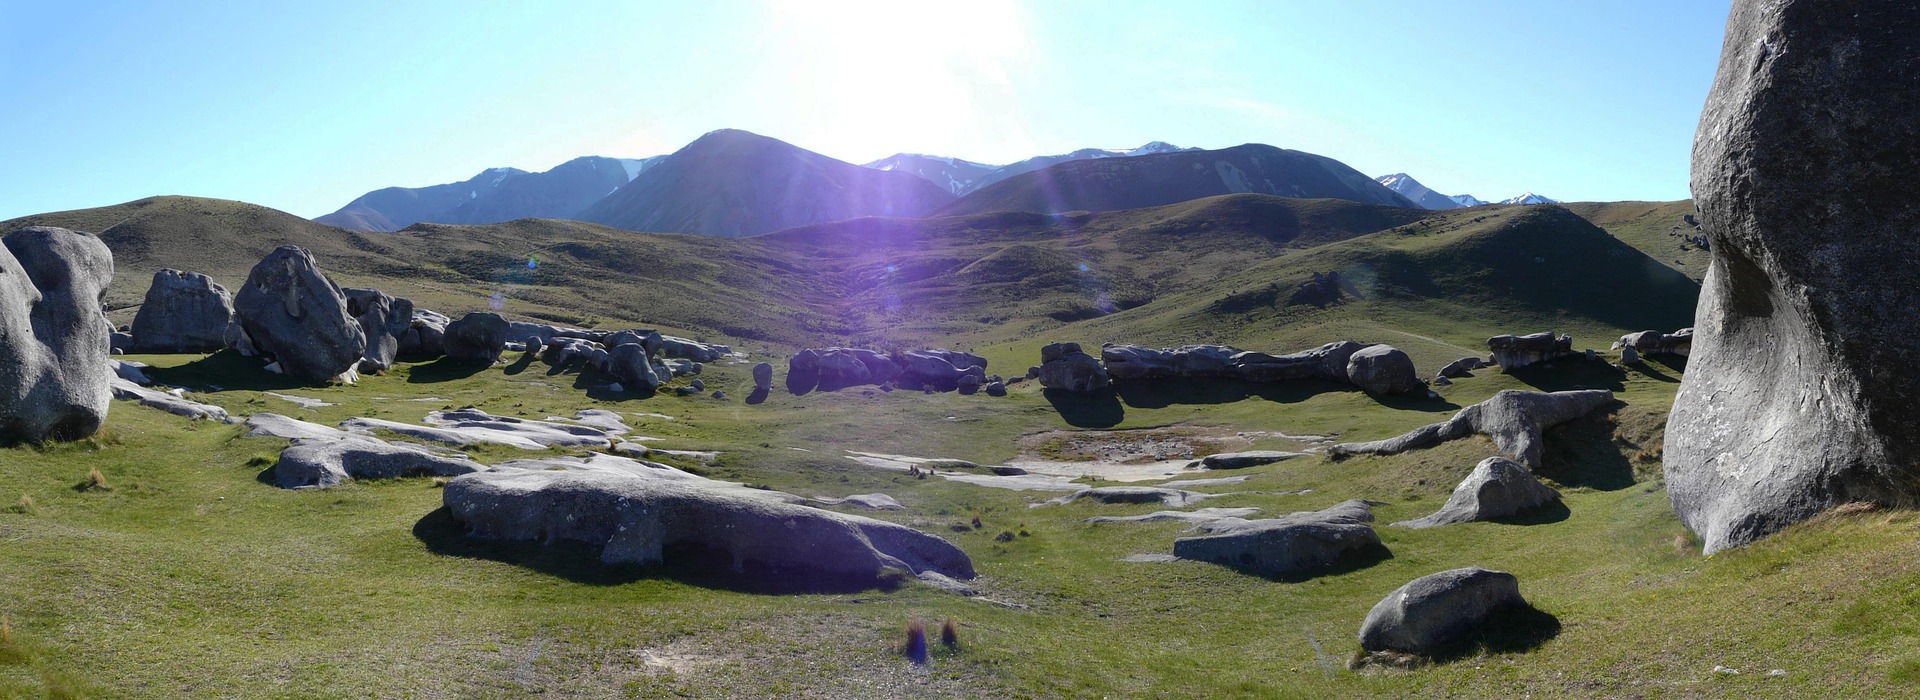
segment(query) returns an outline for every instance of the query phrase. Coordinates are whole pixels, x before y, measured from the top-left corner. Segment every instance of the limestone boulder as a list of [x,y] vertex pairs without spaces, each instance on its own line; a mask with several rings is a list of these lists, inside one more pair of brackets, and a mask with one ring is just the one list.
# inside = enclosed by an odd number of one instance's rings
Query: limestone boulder
[[298,246],[282,246],[257,263],[234,299],[235,314],[253,349],[272,360],[282,373],[312,381],[324,381],[350,377],[366,351],[367,338],[358,321],[351,314],[344,294],[320,269],[312,254]]
[[438,453],[414,446],[392,443],[365,436],[355,435],[336,439],[297,439],[281,453],[273,468],[272,477],[277,486],[288,489],[329,488],[353,479],[384,479],[420,476],[456,476],[480,471],[487,468],[459,453]]
[[1078,343],[1064,342],[1050,344],[1042,348],[1042,360],[1037,377],[1044,388],[1071,392],[1088,393],[1108,388],[1111,384],[1110,376],[1101,361],[1083,352]]
[[367,344],[358,368],[361,373],[380,372],[390,368],[398,355],[401,337],[410,330],[414,316],[413,303],[407,299],[393,297],[377,290],[367,289],[342,289],[348,301],[348,313],[355,317],[367,339]]
[[445,315],[429,310],[415,308],[411,316],[407,328],[399,335],[396,350],[397,357],[417,359],[429,359],[445,355],[444,336],[451,319]]
[[1392,526],[1419,529],[1467,522],[1484,521],[1517,515],[1558,500],[1560,493],[1541,482],[1525,467],[1504,457],[1495,456],[1483,460],[1454,490],[1445,504],[1437,512],[1422,518],[1396,523]]
[[231,295],[224,287],[202,274],[163,269],[155,273],[143,302],[133,321],[127,350],[141,353],[209,353],[231,347],[239,332]]
[[773,368],[770,363],[762,362],[754,365],[751,371],[755,389],[758,391],[765,391],[770,390],[773,380]]
[[1492,614],[1502,609],[1529,605],[1520,594],[1517,578],[1509,573],[1470,567],[1436,573],[1416,579],[1389,594],[1371,609],[1360,629],[1359,638],[1362,648],[1368,651],[1390,651],[1428,656],[1436,655],[1481,628]]
[[1502,335],[1489,338],[1487,342],[1492,354],[1492,361],[1506,371],[1563,358],[1578,355],[1572,348],[1572,336],[1560,335],[1550,331],[1526,335]]
[[1346,373],[1349,381],[1369,394],[1378,395],[1406,394],[1424,391],[1426,386],[1419,378],[1413,361],[1405,352],[1389,345],[1373,345],[1358,350],[1349,357]]
[[111,382],[116,376],[111,355],[111,328],[101,312],[104,291],[114,276],[113,258],[108,248],[94,235],[49,227],[31,227],[8,233],[0,245],[0,357],[0,440],[48,441],[78,439],[96,432],[107,416]]
[[1347,556],[1362,554],[1369,549],[1382,546],[1379,537],[1370,524],[1374,519],[1365,501],[1350,500],[1321,511],[1299,512],[1273,519],[1251,520],[1224,518],[1203,523],[1197,529],[1207,534],[1177,539],[1172,550],[1175,557],[1217,563],[1259,575],[1273,577],[1299,575],[1334,563]]
[[1543,430],[1582,417],[1596,409],[1614,404],[1613,393],[1606,390],[1583,390],[1547,393],[1505,389],[1483,402],[1463,408],[1447,421],[1427,425],[1396,437],[1370,442],[1337,444],[1329,449],[1329,455],[1338,458],[1362,454],[1389,455],[1432,446],[1477,434],[1486,435],[1504,455],[1532,469],[1540,468],[1543,449]]
[[483,360],[497,364],[511,339],[512,325],[503,317],[493,312],[471,312],[446,326],[443,339],[445,357],[455,360]]

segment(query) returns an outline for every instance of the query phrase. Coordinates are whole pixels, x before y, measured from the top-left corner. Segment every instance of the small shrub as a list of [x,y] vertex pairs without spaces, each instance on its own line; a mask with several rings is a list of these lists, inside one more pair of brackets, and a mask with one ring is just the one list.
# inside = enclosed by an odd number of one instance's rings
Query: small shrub
[[917,617],[910,620],[907,629],[905,642],[901,650],[901,654],[917,665],[923,665],[929,662],[929,651],[926,639],[924,623]]
[[27,515],[35,514],[37,509],[34,501],[29,494],[23,494],[15,506],[8,509],[18,514]]
[[950,650],[957,650],[959,647],[958,635],[956,622],[950,617],[943,619],[941,630],[941,642],[943,646]]
[[92,491],[103,492],[113,491],[112,487],[108,484],[104,475],[96,468],[91,468],[85,479],[74,487],[79,491],[86,492]]
[[430,486],[433,488],[444,488],[447,484],[449,480],[447,477],[434,477],[430,482]]

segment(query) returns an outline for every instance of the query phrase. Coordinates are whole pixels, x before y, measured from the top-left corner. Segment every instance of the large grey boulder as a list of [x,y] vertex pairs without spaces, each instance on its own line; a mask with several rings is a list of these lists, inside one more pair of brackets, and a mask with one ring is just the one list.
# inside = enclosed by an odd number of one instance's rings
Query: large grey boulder
[[143,302],[132,323],[128,351],[143,353],[209,353],[231,347],[239,333],[232,297],[226,289],[203,274],[164,269],[155,273]]
[[1635,332],[1622,336],[1612,345],[1613,349],[1633,349],[1638,355],[1655,355],[1664,354],[1687,356],[1691,354],[1693,328],[1683,328],[1671,334],[1667,334],[1652,330]]
[[1454,379],[1472,377],[1471,371],[1493,365],[1484,358],[1476,356],[1469,356],[1460,358],[1444,366],[1437,372],[1436,376]]
[[977,381],[976,386],[985,383],[987,361],[979,356],[968,353],[942,349],[925,349],[899,352],[891,360],[902,369],[896,378],[896,384],[908,388],[930,387],[942,391],[958,388],[969,379]]
[[1448,646],[1470,635],[1482,626],[1491,614],[1504,608],[1528,606],[1519,591],[1517,578],[1509,573],[1470,567],[1440,572],[1416,579],[1389,594],[1372,608],[1361,627],[1359,637],[1362,648],[1368,651],[1390,651],[1429,656],[1446,651]]
[[445,356],[454,360],[484,360],[497,363],[511,339],[512,328],[509,322],[497,313],[485,312],[472,312],[446,326],[443,342]]
[[326,381],[351,376],[366,349],[366,336],[357,320],[349,312],[344,293],[319,269],[311,253],[297,246],[282,246],[257,263],[234,299],[236,316],[254,350],[272,359],[282,373],[314,381]]
[[1488,343],[1494,362],[1506,371],[1580,354],[1572,349],[1572,336],[1560,335],[1550,331],[1526,335],[1502,335],[1489,338]]
[[732,352],[729,346],[699,342],[679,337],[662,335],[659,340],[659,351],[664,357],[689,360],[702,363],[714,362],[723,358]]
[[549,542],[568,539],[600,548],[600,560],[609,564],[662,562],[684,545],[729,556],[734,574],[792,581],[819,576],[830,580],[870,582],[889,569],[969,580],[976,574],[966,553],[940,538],[892,523],[799,505],[791,495],[706,479],[667,466],[598,454],[582,461],[560,458],[503,463],[490,470],[451,479],[442,498],[452,515],[474,537]]
[[625,387],[632,388],[644,387],[650,390],[656,390],[672,378],[670,371],[662,372],[649,355],[645,347],[636,343],[625,343],[610,349],[606,368],[610,376]]
[[1359,554],[1382,543],[1370,524],[1374,520],[1366,501],[1350,500],[1321,511],[1299,512],[1273,519],[1251,520],[1224,518],[1200,524],[1198,529],[1208,534],[1176,539],[1172,553],[1179,558],[1213,562],[1268,577],[1296,575],[1329,565],[1350,554]]
[[1421,529],[1459,523],[1490,520],[1516,515],[1558,500],[1560,493],[1541,482],[1523,466],[1504,457],[1494,456],[1484,460],[1459,484],[1439,511],[1422,518],[1392,524],[1397,527]]
[[771,388],[773,379],[773,368],[770,363],[762,362],[753,366],[751,372],[756,391],[766,391]]
[[1101,361],[1081,351],[1079,344],[1070,342],[1048,344],[1042,350],[1042,360],[1037,377],[1044,388],[1071,392],[1086,393],[1108,388],[1111,384],[1110,375]]
[[1337,458],[1360,454],[1391,455],[1415,449],[1422,449],[1476,434],[1487,435],[1504,455],[1534,469],[1540,468],[1543,449],[1542,434],[1545,428],[1576,419],[1615,401],[1612,392],[1605,390],[1584,390],[1548,393],[1504,389],[1487,400],[1461,409],[1450,420],[1421,427],[1400,436],[1372,442],[1336,444],[1329,449],[1329,455]]
[[111,251],[95,235],[48,227],[29,227],[5,235],[0,253],[0,440],[46,441],[79,439],[97,431],[108,413],[110,382],[116,375],[110,353],[110,327],[101,311],[103,294],[114,273]]
[[445,355],[444,334],[452,319],[444,315],[430,310],[416,308],[413,312],[408,326],[398,337],[396,356],[420,359],[427,359]]
[[390,368],[398,355],[401,337],[410,331],[414,317],[413,303],[409,299],[393,297],[374,289],[343,289],[348,302],[348,313],[355,317],[367,339],[367,343],[358,370],[364,373],[380,372]]
[[1913,371],[1920,344],[1911,310],[1920,306],[1920,236],[1920,201],[1888,187],[1900,174],[1920,168],[1920,117],[1910,87],[1920,83],[1920,56],[1913,29],[1920,24],[1920,4],[1897,2],[1803,2],[1742,0],[1734,1],[1717,73],[1694,142],[1692,188],[1711,255],[1696,313],[1690,361],[1665,431],[1665,482],[1679,520],[1700,536],[1706,553],[1742,545],[1847,501],[1911,504],[1920,487],[1920,372]]
[[802,350],[789,359],[788,385],[795,390],[810,390],[817,385],[821,390],[832,391],[852,386],[889,383],[902,374],[902,367],[888,354],[868,349],[829,347]]
[[1373,345],[1358,350],[1350,356],[1346,370],[1348,380],[1367,393],[1375,395],[1387,395],[1411,393],[1425,390],[1425,385],[1419,378],[1413,361],[1405,352],[1389,345]]
[[1366,346],[1352,341],[1339,341],[1294,354],[1276,355],[1217,345],[1190,345],[1172,349],[1160,350],[1125,344],[1107,344],[1101,348],[1101,359],[1111,377],[1117,379],[1226,378],[1254,382],[1318,379],[1345,383],[1349,381],[1348,364],[1352,355]]

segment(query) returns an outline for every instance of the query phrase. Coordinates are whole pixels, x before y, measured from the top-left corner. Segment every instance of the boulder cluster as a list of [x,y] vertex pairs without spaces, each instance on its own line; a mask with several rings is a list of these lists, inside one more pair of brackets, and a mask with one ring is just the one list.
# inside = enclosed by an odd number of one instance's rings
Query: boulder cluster
[[854,386],[877,385],[885,389],[973,392],[994,384],[1004,385],[1001,377],[986,375],[987,360],[977,355],[945,349],[922,349],[889,353],[870,349],[830,347],[805,349],[790,358],[787,383],[796,394],[812,390],[833,391]]
[[1492,353],[1490,360],[1506,371],[1568,357],[1582,354],[1572,349],[1573,338],[1569,335],[1558,335],[1553,331],[1523,335],[1500,335],[1489,338],[1487,344]]
[[1105,344],[1098,359],[1084,353],[1077,343],[1053,343],[1042,348],[1042,363],[1028,373],[1048,388],[1076,392],[1090,392],[1106,388],[1114,380],[1144,380],[1210,378],[1257,382],[1320,380],[1352,385],[1376,396],[1424,392],[1426,388],[1408,354],[1390,345],[1370,345],[1341,340],[1298,353],[1277,355],[1220,345],[1191,345],[1168,349],[1155,349],[1129,344]]
[[1671,334],[1666,334],[1652,330],[1636,332],[1622,336],[1611,347],[1622,352],[1622,360],[1624,364],[1636,364],[1642,356],[1661,355],[1672,355],[1684,357],[1691,355],[1693,328],[1683,328]]

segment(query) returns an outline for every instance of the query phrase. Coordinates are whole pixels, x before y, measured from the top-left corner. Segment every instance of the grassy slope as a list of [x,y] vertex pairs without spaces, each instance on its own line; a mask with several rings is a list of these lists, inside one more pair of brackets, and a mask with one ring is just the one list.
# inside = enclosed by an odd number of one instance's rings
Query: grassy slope
[[1563,206],[1610,232],[1622,241],[1639,249],[1656,260],[1685,274],[1696,281],[1701,280],[1706,272],[1709,255],[1706,251],[1690,245],[1670,232],[1688,235],[1699,235],[1682,217],[1695,211],[1690,200],[1671,202],[1642,202],[1568,203]]

